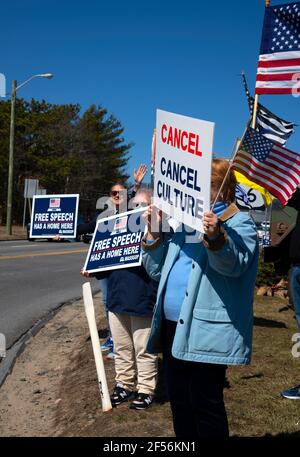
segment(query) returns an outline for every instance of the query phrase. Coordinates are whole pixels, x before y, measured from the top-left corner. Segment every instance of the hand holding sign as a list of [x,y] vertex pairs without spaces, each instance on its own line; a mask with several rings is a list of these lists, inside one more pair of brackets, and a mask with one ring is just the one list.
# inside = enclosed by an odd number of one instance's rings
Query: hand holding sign
[[149,240],[153,240],[158,238],[160,234],[162,222],[162,211],[158,209],[155,205],[151,204],[148,208],[143,215],[143,217],[147,225],[147,237]]
[[203,224],[204,231],[207,236],[212,239],[216,238],[220,234],[219,223],[217,216],[211,211],[209,211],[204,213]]
[[86,277],[87,277],[87,278],[91,276],[91,274],[87,272],[82,268],[80,271],[81,276]]

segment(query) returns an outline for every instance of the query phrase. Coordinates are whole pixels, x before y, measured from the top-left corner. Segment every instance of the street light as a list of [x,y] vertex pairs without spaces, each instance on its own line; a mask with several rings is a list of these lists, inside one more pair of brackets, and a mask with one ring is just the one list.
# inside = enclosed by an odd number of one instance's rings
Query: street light
[[33,79],[39,77],[50,79],[54,76],[50,73],[45,73],[43,74],[37,74],[32,76],[27,80],[18,86],[16,80],[12,81],[11,109],[10,137],[9,150],[9,161],[8,180],[7,203],[6,231],[7,235],[12,235],[12,205],[13,183],[13,172],[14,150],[14,141],[15,119],[15,112],[16,92],[22,87]]

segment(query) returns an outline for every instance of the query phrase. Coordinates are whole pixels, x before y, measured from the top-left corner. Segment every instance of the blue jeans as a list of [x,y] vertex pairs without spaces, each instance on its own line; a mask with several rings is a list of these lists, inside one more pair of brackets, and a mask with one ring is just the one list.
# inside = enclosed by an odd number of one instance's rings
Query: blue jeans
[[300,265],[297,265],[292,267],[290,279],[290,285],[293,303],[294,305],[295,313],[297,324],[299,330],[300,332]]

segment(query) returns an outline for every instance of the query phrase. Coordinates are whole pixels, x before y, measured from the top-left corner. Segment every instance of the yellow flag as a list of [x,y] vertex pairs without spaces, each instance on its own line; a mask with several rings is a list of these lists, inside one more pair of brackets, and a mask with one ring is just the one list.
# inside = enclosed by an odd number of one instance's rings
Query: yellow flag
[[259,185],[251,181],[246,177],[242,174],[236,171],[234,171],[238,183],[244,184],[245,185],[260,192],[262,196],[266,206],[269,206],[274,198],[266,189]]

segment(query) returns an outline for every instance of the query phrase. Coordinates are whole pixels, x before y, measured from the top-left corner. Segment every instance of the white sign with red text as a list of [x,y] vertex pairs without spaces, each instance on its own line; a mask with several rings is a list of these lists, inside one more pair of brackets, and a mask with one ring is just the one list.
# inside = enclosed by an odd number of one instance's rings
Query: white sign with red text
[[157,135],[154,186],[154,203],[164,212],[178,221],[201,232],[203,231],[202,221],[204,212],[210,209],[211,168],[214,128],[214,123],[200,120],[164,111],[157,109],[156,131]]

